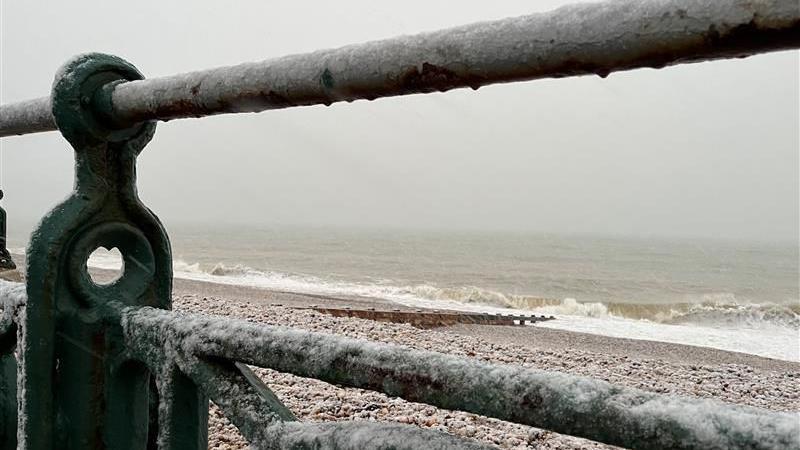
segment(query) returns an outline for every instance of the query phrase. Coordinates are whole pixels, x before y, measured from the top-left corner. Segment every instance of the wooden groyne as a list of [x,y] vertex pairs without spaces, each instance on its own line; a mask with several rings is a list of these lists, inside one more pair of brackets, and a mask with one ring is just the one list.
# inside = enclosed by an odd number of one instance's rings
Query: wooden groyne
[[449,326],[458,324],[502,325],[509,326],[530,324],[554,319],[554,316],[520,315],[506,315],[464,312],[456,311],[445,311],[422,309],[407,309],[377,310],[373,308],[363,309],[322,307],[313,305],[305,309],[311,309],[319,312],[337,317],[355,317],[384,322],[407,323],[418,328],[426,329]]

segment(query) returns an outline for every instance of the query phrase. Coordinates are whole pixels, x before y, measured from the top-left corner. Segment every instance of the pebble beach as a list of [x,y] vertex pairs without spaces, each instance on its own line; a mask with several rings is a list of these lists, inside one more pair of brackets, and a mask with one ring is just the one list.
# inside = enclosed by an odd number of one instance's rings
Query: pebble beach
[[[593,377],[617,384],[659,393],[713,399],[777,411],[800,411],[800,363],[776,360],[749,355],[675,344],[630,340],[545,329],[535,327],[499,327],[480,325],[459,325],[431,330],[418,329],[406,324],[386,323],[347,317],[333,317],[301,307],[324,302],[318,297],[182,280],[176,280],[174,308],[180,311],[238,318],[258,323],[279,325],[473,358],[496,364],[512,364]],[[258,368],[256,372],[299,419],[310,421],[362,420],[403,423],[441,431],[505,449],[607,449],[611,446],[467,413],[444,410],[364,390],[337,387],[326,383]],[[212,404],[209,421],[209,449],[247,449],[247,444],[217,408]],[[380,300],[330,298],[326,304],[382,307]]]
[[[314,305],[361,308],[403,308],[382,299],[325,297],[179,279],[174,279],[173,308],[178,311],[240,319],[267,325],[277,325],[471,358],[494,364],[507,364],[590,377],[655,393],[712,399],[775,411],[800,412],[800,363],[700,347],[652,341],[624,339],[531,326],[501,326],[462,324],[436,329],[420,329],[404,323],[388,323],[350,317],[333,317],[308,307]],[[300,420],[316,422],[347,421],[374,421],[407,424],[446,433],[504,449],[609,449],[615,447],[570,436],[462,412],[445,410],[360,389],[344,388],[267,369],[253,368],[256,373]],[[248,448],[247,442],[212,402],[209,417],[209,449],[231,450]],[[3,278],[22,281],[6,271]],[[108,273],[94,270],[101,279]]]

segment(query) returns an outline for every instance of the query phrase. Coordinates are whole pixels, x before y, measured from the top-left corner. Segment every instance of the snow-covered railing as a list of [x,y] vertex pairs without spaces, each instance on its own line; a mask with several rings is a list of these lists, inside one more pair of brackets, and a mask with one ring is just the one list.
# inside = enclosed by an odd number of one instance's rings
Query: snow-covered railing
[[[800,436],[800,414],[774,413],[750,407],[734,406],[717,401],[660,395],[584,377],[512,366],[493,365],[465,358],[324,334],[250,323],[246,321],[177,313],[151,308],[125,308],[121,314],[126,343],[155,370],[171,357],[180,369],[202,387],[209,383],[210,396],[241,430],[249,430],[251,441],[259,441],[262,423],[292,415],[271,397],[261,399],[235,370],[247,370],[241,363],[263,367],[344,386],[374,390],[390,395],[447,409],[465,411],[630,448],[651,448],[676,449],[791,448]],[[230,392],[248,393],[251,402],[230,401]],[[255,404],[267,415],[255,417],[246,413]],[[238,383],[228,381],[225,374],[234,374],[242,380]]]
[[[588,74],[608,75],[612,71],[715,59],[800,47],[800,7],[795,0],[621,0],[561,8],[552,12],[219,69],[146,81],[131,64],[110,55],[88,54],[74,58],[57,73],[50,97],[0,107],[0,136],[58,129],[75,150],[76,184],[71,195],[44,217],[29,243],[24,285],[0,281],[0,450],[105,449],[206,449],[209,398],[215,402],[255,448],[341,448],[430,449],[483,448],[478,443],[404,425],[347,422],[324,424],[300,423],[247,365],[260,366],[341,385],[372,390],[449,409],[461,410],[617,445],[639,448],[800,449],[800,416],[692,398],[658,395],[586,378],[508,366],[491,365],[467,359],[321,334],[172,312],[172,262],[169,241],[159,220],[138,200],[135,161],[155,132],[155,121],[232,112],[244,112],[480,86],[493,83]],[[88,273],[86,259],[98,247],[118,248],[125,264],[121,276],[109,284],[94,283]],[[4,238],[5,215],[0,213],[0,237]]]
[[[605,77],[611,72],[646,67],[659,68],[675,64],[736,57],[800,47],[800,8],[795,0],[618,0],[567,6],[548,12],[344,47],[238,65],[115,85],[100,103],[108,121],[121,127],[147,120],[165,120],[228,113],[247,112],[438,91],[468,87],[475,89],[488,84],[545,78],[595,74]],[[56,130],[49,97],[0,107],[0,136]]]

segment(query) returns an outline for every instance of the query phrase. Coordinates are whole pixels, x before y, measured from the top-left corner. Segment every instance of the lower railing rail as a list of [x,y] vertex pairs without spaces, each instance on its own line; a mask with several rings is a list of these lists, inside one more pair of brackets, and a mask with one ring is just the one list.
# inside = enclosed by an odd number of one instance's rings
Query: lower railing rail
[[[797,414],[769,412],[751,407],[734,406],[715,401],[654,394],[589,378],[510,366],[499,366],[444,354],[280,327],[260,325],[244,321],[178,313],[150,308],[125,308],[121,314],[127,345],[145,354],[162,357],[164,348],[176,349],[181,370],[194,374],[210,371],[209,361],[232,360],[350,387],[367,389],[447,409],[464,411],[630,448],[787,448],[796,443],[800,432],[800,418]],[[268,399],[265,403],[273,416],[286,414],[282,406],[273,407]],[[209,379],[195,374],[192,379]]]

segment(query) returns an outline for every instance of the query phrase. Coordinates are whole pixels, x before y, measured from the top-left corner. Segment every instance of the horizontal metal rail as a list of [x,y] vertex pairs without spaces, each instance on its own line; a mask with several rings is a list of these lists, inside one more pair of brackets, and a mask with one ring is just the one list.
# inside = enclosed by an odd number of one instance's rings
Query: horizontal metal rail
[[[174,358],[181,369],[202,386],[202,377],[192,375],[222,361],[236,361],[346,386],[379,391],[391,395],[448,409],[465,411],[630,448],[671,449],[798,449],[800,432],[800,414],[771,412],[755,408],[727,404],[717,401],[655,394],[584,377],[512,366],[493,365],[443,354],[357,340],[336,336],[251,323],[246,321],[177,313],[158,309],[129,307],[122,310],[121,321],[127,346],[155,366],[163,365],[163,358]],[[243,392],[238,388],[230,388],[230,392]],[[219,386],[219,380],[210,385]]]
[[[221,68],[118,84],[110,94],[110,112],[107,120],[121,127],[148,120],[165,120],[228,113],[255,112],[266,110],[428,92],[542,78],[596,74],[605,77],[611,72],[646,67],[659,68],[675,64],[736,57],[800,47],[800,6],[796,0],[620,0],[563,7],[550,12],[458,27],[430,33],[402,37]],[[0,107],[0,137],[56,129],[47,97]]]

